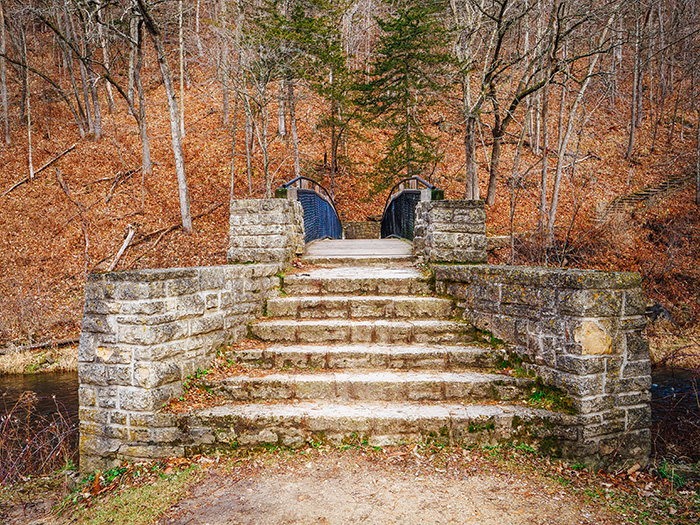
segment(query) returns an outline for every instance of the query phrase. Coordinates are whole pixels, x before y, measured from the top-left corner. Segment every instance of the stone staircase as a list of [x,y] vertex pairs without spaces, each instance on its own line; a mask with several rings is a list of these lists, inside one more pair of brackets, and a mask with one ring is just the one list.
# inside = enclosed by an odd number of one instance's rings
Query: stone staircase
[[265,317],[249,325],[250,335],[262,342],[258,348],[231,351],[227,357],[240,365],[241,372],[217,381],[203,381],[200,385],[227,400],[225,405],[198,411],[187,422],[194,434],[210,434],[209,444],[201,449],[236,446],[299,446],[316,441],[350,445],[363,443],[380,446],[410,442],[433,442],[464,445],[491,444],[511,440],[549,449],[577,436],[574,416],[526,407],[525,402],[536,388],[534,378],[493,373],[507,356],[505,350],[475,344],[475,330],[460,320],[454,302],[433,296],[430,278],[411,266],[393,267],[363,265],[313,269],[284,277],[279,296],[268,300]]
[[597,222],[601,222],[613,217],[633,210],[640,206],[644,208],[647,208],[662,199],[676,192],[685,188],[694,182],[695,178],[695,174],[690,175],[681,175],[670,177],[655,186],[647,186],[635,192],[619,196],[610,202],[603,205],[596,210],[596,218]]

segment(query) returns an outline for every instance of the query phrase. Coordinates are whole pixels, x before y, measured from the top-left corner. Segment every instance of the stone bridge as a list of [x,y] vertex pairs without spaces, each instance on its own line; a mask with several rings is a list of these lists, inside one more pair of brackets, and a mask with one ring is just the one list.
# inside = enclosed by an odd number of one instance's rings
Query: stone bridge
[[[80,462],[83,472],[115,465],[124,459],[139,460],[269,444],[294,447],[313,442],[347,443],[354,440],[381,446],[416,441],[461,445],[521,443],[598,468],[648,460],[650,449],[650,365],[648,344],[643,335],[645,303],[639,274],[486,265],[485,213],[482,201],[424,201],[416,207],[414,241],[320,241],[304,246],[303,211],[295,199],[237,200],[231,209],[228,266],[132,271],[90,275],[87,283],[79,359],[80,399]],[[231,350],[226,357],[244,370],[221,381],[200,381],[207,388],[228,400],[224,405],[177,415],[161,411],[166,402],[183,394],[183,381],[198,370],[207,369],[224,344],[250,336],[261,342],[254,348]],[[291,259],[302,255],[310,267],[285,273]],[[532,408],[532,399],[544,401],[543,408]]]

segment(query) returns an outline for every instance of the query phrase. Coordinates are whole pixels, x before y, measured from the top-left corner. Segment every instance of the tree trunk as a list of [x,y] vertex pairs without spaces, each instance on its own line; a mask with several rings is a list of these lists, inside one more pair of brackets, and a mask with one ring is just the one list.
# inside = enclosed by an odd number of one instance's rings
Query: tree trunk
[[155,21],[152,17],[146,5],[144,0],[137,0],[138,8],[141,13],[153,44],[156,50],[157,57],[166,92],[170,117],[172,144],[179,190],[179,197],[183,231],[187,233],[192,232],[192,223],[183,152],[182,139],[178,107],[174,89],[172,73],[167,61],[167,57],[162,40],[161,33]]
[[184,111],[184,45],[183,22],[183,0],[179,0],[179,73],[180,109],[179,121],[180,125],[180,134],[181,138],[185,136]]
[[139,103],[138,112],[138,120],[140,135],[142,146],[142,175],[152,174],[152,162],[150,152],[150,143],[147,130],[146,109],[146,101],[141,76],[143,61],[143,22],[139,20],[136,24],[136,54],[133,75],[133,80],[138,96]]
[[[0,58],[0,95],[2,106],[2,113],[4,140],[6,145],[11,145],[11,138],[9,122],[9,100],[7,86],[6,61],[4,58]],[[6,51],[6,37],[3,2],[0,0],[0,54],[5,55]]]
[[289,87],[286,80],[280,80],[279,84],[278,97],[278,134],[280,138],[285,138],[287,133],[286,128],[286,121],[285,98],[287,95],[286,91],[290,88]]
[[492,132],[493,142],[487,194],[486,204],[490,206],[494,204],[496,195],[498,169],[500,158],[502,141],[505,129],[499,115],[495,114],[495,123]]
[[[295,109],[295,104],[294,81],[291,77],[286,80],[287,88],[287,102],[289,110],[291,132],[292,136],[293,153],[294,161],[294,171],[295,177],[299,177],[301,175],[300,164],[299,145]],[[333,187],[333,181],[331,181],[331,187]]]
[[542,153],[543,157],[541,175],[540,204],[540,212],[539,225],[543,240],[544,239],[547,225],[548,207],[548,173],[549,141],[548,113],[549,103],[549,86],[545,86],[542,92],[542,112],[541,116],[542,128]]
[[[104,28],[99,15],[100,11],[98,10],[95,15],[98,28],[98,33],[102,50],[103,60],[105,69],[110,70],[110,58],[108,45],[104,33]],[[114,111],[115,103],[111,84],[107,81],[106,88],[108,99],[108,110],[111,115]]]
[[246,97],[245,101],[245,138],[246,160],[246,164],[249,195],[252,195],[252,147],[253,125],[251,111],[249,103]]
[[465,198],[469,200],[480,200],[479,184],[477,172],[476,153],[475,142],[476,144],[476,130],[477,118],[474,114],[469,114],[466,119],[465,124],[464,142],[465,152]]
[[31,98],[31,92],[29,82],[29,78],[28,57],[26,45],[26,34],[24,26],[22,24],[21,32],[24,60],[24,84],[27,86],[26,91],[26,103],[27,125],[28,149],[28,157],[29,179],[34,179],[33,153],[32,138]]
[[133,106],[135,101],[134,92],[135,94],[135,68],[137,48],[137,43],[139,38],[137,25],[138,26],[139,22],[135,16],[131,16],[129,22],[130,33],[129,52],[128,80],[127,97],[127,102],[130,106],[129,112],[131,110],[131,106]]
[[232,206],[235,200],[234,192],[235,186],[235,163],[237,152],[237,140],[240,97],[236,93],[235,98],[233,114],[232,139],[230,174],[230,207]]

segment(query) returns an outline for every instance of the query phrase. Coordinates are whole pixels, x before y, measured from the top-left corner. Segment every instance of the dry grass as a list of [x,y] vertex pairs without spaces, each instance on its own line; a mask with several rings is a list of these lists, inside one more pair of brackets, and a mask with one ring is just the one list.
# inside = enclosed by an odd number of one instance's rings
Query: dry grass
[[50,372],[73,372],[77,371],[78,358],[78,348],[76,344],[71,346],[34,350],[25,350],[15,347],[9,347],[5,349],[5,354],[0,356],[0,375],[9,374],[41,373]]

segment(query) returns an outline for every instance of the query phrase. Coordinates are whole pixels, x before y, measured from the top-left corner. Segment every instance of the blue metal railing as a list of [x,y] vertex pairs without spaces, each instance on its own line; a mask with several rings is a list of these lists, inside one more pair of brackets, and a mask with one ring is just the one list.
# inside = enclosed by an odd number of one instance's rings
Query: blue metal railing
[[301,176],[293,179],[279,187],[279,189],[288,190],[295,187],[297,193],[297,197],[304,211],[305,242],[325,238],[342,239],[342,226],[333,199],[324,187],[312,179]]
[[401,180],[392,188],[386,202],[381,222],[381,238],[397,237],[412,241],[414,237],[415,209],[417,204],[421,201],[421,190],[420,185],[434,193],[437,188],[420,177],[415,176]]

